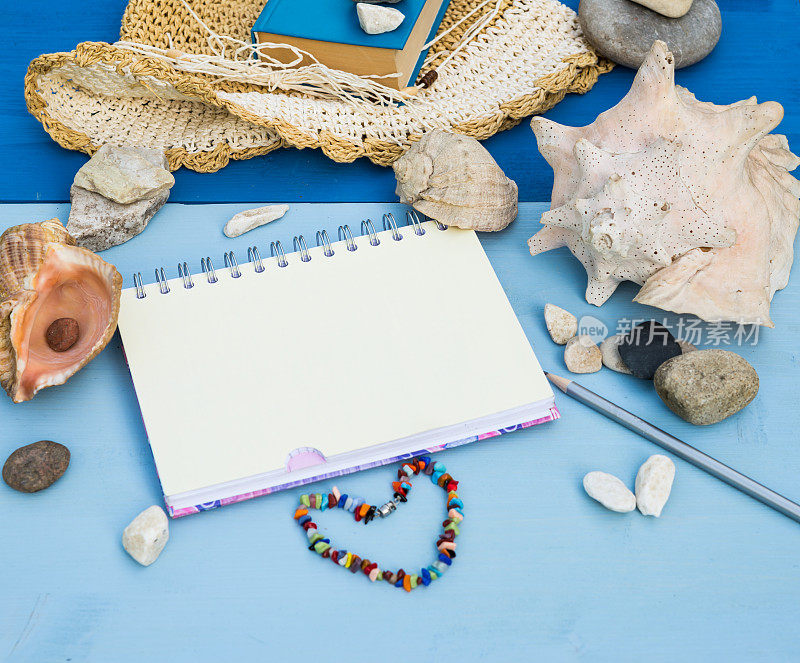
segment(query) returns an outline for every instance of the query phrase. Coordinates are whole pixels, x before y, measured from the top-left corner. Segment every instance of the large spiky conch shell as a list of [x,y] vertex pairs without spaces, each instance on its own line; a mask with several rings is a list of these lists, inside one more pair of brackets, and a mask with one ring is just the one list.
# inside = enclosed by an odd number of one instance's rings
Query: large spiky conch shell
[[422,136],[393,166],[397,181],[396,193],[402,203],[411,205],[420,212],[446,225],[481,231],[496,231],[504,228],[517,217],[518,189],[516,183],[505,175],[486,149],[474,138],[435,129]]
[[545,227],[528,241],[532,255],[565,245],[584,265],[589,276],[586,301],[601,306],[624,279],[643,285],[634,301],[681,313],[690,313],[708,321],[732,321],[773,326],[768,310],[773,294],[787,284],[793,256],[792,247],[800,215],[800,183],[789,174],[800,162],[789,150],[785,136],[769,134],[783,118],[783,108],[776,102],[757,103],[755,97],[726,106],[697,101],[689,91],[674,84],[674,59],[664,43],[657,40],[639,71],[627,96],[585,128],[566,127],[539,117],[531,121],[540,151],[555,171],[551,210],[541,217]]
[[[115,268],[88,250],[78,247],[57,218],[40,223],[26,224],[7,229],[0,237],[0,383],[15,403],[28,400],[43,388],[63,383],[92,359],[105,347],[115,331],[119,309],[122,278]],[[77,321],[80,331],[77,342],[65,352],[55,352],[46,342],[46,332],[51,323],[60,318],[71,318]]]

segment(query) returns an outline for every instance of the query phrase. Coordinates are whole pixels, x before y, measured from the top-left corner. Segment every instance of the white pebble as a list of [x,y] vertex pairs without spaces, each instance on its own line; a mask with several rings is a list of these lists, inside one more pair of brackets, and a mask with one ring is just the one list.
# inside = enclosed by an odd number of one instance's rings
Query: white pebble
[[633,511],[636,507],[636,498],[620,479],[612,475],[597,470],[584,475],[583,484],[584,488],[588,495],[610,510],[623,513]]
[[154,505],[143,511],[125,528],[122,538],[123,548],[141,565],[148,566],[156,560],[165,546],[169,538],[168,518],[161,507]]
[[368,34],[379,34],[395,30],[403,21],[405,17],[403,13],[396,9],[370,4],[360,2],[356,5],[359,22],[363,30]]
[[256,228],[281,218],[289,210],[289,205],[283,204],[265,206],[248,210],[238,213],[228,221],[223,230],[225,235],[230,238],[234,238],[239,236]]
[[564,359],[566,366],[570,372],[584,374],[598,372],[602,367],[602,355],[600,350],[588,335],[580,335],[572,338],[567,342],[564,352]]
[[560,345],[566,344],[577,332],[577,318],[566,310],[547,302],[544,309],[544,316],[547,329],[553,341]]
[[671,459],[663,455],[657,454],[650,457],[640,468],[636,476],[635,485],[636,502],[639,510],[643,515],[650,515],[659,517],[669,497],[675,474],[675,466]]
[[620,356],[618,347],[624,336],[623,334],[618,334],[606,338],[601,342],[600,347],[602,358],[602,363],[609,368],[620,373],[631,374],[630,370],[624,363]]

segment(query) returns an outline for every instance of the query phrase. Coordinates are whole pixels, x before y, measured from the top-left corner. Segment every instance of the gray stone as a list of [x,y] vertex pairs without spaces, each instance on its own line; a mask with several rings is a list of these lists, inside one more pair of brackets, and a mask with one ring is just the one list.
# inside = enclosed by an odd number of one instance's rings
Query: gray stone
[[368,4],[394,4],[399,2],[402,0],[352,0],[356,3],[362,2]]
[[117,203],[97,193],[73,185],[70,191],[71,207],[66,230],[75,238],[78,245],[95,252],[102,251],[125,242],[142,232],[155,213],[162,207],[169,197],[169,189],[160,191],[147,198],[127,205]]
[[702,59],[711,52],[720,38],[722,25],[720,11],[714,0],[695,0],[687,13],[679,18],[668,18],[630,0],[581,0],[579,7],[579,21],[585,37],[602,56],[627,67],[638,68],[656,40],[663,40],[674,55],[676,69],[688,66]]
[[714,349],[694,351],[674,357],[661,365],[655,373],[654,382],[657,393],[670,409],[683,419],[695,425],[707,425],[719,422],[739,411],[753,400],[759,390],[759,378],[754,368],[741,356],[727,350]]
[[96,192],[120,204],[128,204],[152,197],[159,192],[168,191],[174,184],[174,178],[167,168],[166,156],[159,150],[138,147],[116,146],[107,144],[101,147],[77,173],[73,184],[87,190]]

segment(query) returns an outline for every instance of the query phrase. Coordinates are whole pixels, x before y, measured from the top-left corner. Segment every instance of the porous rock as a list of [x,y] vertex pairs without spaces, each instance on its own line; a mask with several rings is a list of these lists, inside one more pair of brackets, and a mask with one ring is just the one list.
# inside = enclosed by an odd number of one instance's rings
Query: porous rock
[[165,203],[169,196],[169,190],[160,191],[146,198],[130,204],[120,204],[98,193],[93,192],[73,184],[70,191],[71,207],[67,225],[67,230],[78,245],[95,252],[102,251],[125,242],[140,234],[154,215]]
[[155,505],[144,510],[125,528],[122,538],[123,547],[138,563],[144,566],[148,566],[156,560],[164,548],[169,538],[169,529],[167,517],[162,508]]
[[635,377],[646,379],[652,379],[658,367],[667,360],[681,354],[681,348],[669,330],[658,322],[651,320],[636,326],[623,336],[617,347],[618,351],[623,362]]
[[554,342],[560,345],[566,344],[577,332],[577,319],[574,315],[559,307],[549,303],[544,306],[544,316],[548,332]]
[[686,67],[702,59],[712,51],[720,38],[722,24],[720,11],[714,0],[695,0],[686,14],[678,18],[668,18],[630,0],[581,0],[579,6],[579,21],[584,35],[600,54],[613,61],[631,68],[639,68],[656,40],[664,41],[675,58],[675,68]]
[[630,370],[623,361],[620,356],[618,347],[623,338],[624,334],[618,334],[606,338],[601,342],[600,347],[602,358],[602,364],[614,371],[626,374],[631,374]]
[[242,211],[233,216],[225,225],[223,232],[228,238],[235,238],[258,227],[265,225],[284,216],[289,209],[289,205],[283,204],[276,204]]
[[368,34],[379,34],[395,30],[403,21],[405,17],[403,13],[396,9],[381,6],[374,4],[360,2],[356,5],[359,22],[363,30]]
[[586,474],[583,480],[583,486],[588,495],[610,510],[623,513],[633,511],[636,507],[636,498],[620,479],[610,474],[598,471],[594,471]]
[[675,474],[675,466],[671,459],[661,454],[657,454],[649,457],[645,463],[640,467],[635,480],[635,490],[636,504],[640,512],[644,515],[659,517],[669,497]]
[[671,18],[678,18],[686,14],[692,6],[692,0],[633,0],[633,1],[654,11],[664,16]]
[[74,184],[84,189],[98,193],[109,199],[121,204],[128,204],[152,197],[157,193],[169,190],[175,183],[174,178],[167,168],[167,161],[162,151],[139,147],[117,146],[107,144],[102,146],[76,174]]
[[588,335],[579,335],[570,339],[565,346],[564,355],[564,360],[567,368],[573,373],[593,373],[599,371],[602,367],[602,355],[600,350]]
[[661,365],[655,373],[654,382],[656,391],[667,406],[678,416],[695,425],[707,425],[719,422],[741,410],[755,398],[759,388],[759,378],[754,368],[742,357],[730,351],[718,349],[695,351],[675,357]]
[[2,473],[3,480],[12,488],[20,492],[31,493],[40,491],[50,486],[61,477],[69,466],[70,458],[70,453],[67,447],[53,441],[43,440],[19,448],[10,455],[3,466]]

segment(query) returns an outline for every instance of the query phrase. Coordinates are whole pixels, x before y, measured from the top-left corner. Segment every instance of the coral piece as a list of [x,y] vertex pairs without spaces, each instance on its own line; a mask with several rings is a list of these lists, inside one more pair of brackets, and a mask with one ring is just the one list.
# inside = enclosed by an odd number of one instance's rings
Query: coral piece
[[[63,383],[99,353],[111,338],[116,328],[122,279],[116,269],[86,249],[75,246],[75,241],[56,218],[37,224],[25,224],[8,229],[0,237],[0,383],[15,403],[28,400],[43,388]],[[80,333],[69,347],[61,351],[53,350],[48,342],[47,333],[53,323],[62,318],[73,319]]]
[[635,301],[668,310],[694,314],[708,321],[732,321],[773,326],[768,308],[774,292],[786,286],[793,257],[792,246],[800,215],[800,183],[789,174],[800,162],[789,150],[785,136],[768,134],[782,121],[783,109],[777,102],[756,103],[755,97],[726,106],[697,101],[690,92],[674,84],[674,59],[663,42],[656,41],[624,99],[585,128],[566,127],[537,116],[531,123],[541,152],[555,172],[551,210],[541,217],[545,227],[528,241],[532,255],[565,245],[584,264],[589,277],[586,300],[600,306],[623,280],[631,280],[643,286]]
[[481,231],[496,231],[504,228],[517,217],[518,190],[516,183],[506,177],[489,153],[476,139],[436,129],[427,133],[392,165],[398,182],[396,192],[402,203],[409,204],[422,213],[446,225]]

